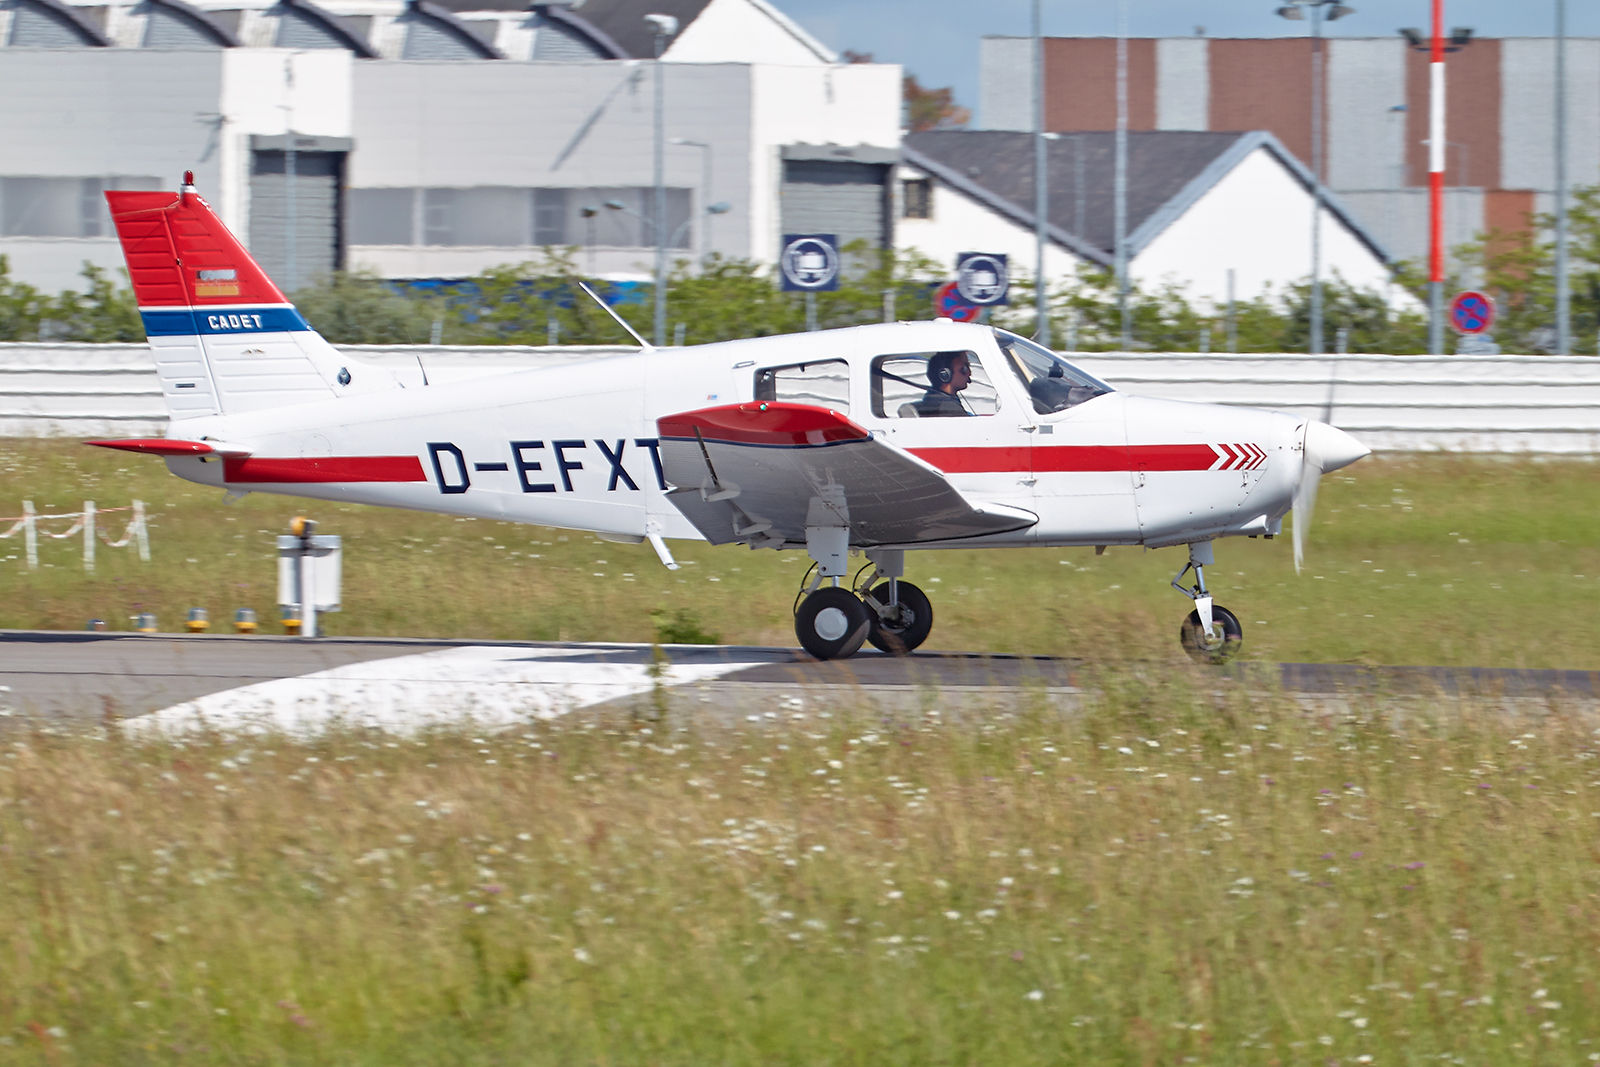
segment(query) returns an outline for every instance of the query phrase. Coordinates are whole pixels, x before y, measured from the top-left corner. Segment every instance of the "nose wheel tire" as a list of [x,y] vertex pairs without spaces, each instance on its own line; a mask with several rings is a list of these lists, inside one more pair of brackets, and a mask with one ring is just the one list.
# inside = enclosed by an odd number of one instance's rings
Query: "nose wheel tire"
[[[873,646],[886,653],[903,656],[918,647],[928,638],[933,622],[933,610],[926,594],[916,586],[904,581],[898,581],[898,618],[893,617],[896,612],[891,608],[891,618],[883,619],[868,607],[872,626],[866,638]],[[885,581],[870,591],[871,598],[886,606],[890,600],[890,585]]]
[[803,600],[795,616],[796,634],[803,648],[819,660],[847,658],[859,650],[871,627],[870,613],[862,601],[847,589],[835,587],[817,589]]
[[1242,628],[1236,617],[1226,609],[1213,604],[1212,611],[1212,631],[1208,634],[1203,631],[1198,610],[1192,611],[1182,624],[1180,631],[1180,640],[1185,651],[1198,662],[1209,664],[1221,664],[1236,654],[1242,646]]

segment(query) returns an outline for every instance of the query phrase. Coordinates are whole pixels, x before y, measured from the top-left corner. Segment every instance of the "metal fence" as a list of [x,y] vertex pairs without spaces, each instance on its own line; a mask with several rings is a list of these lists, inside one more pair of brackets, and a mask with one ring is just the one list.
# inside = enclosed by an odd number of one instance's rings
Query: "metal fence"
[[[1600,453],[1600,357],[1510,356],[1346,356],[1096,353],[1071,358],[1118,387],[1142,395],[1284,410],[1324,418],[1378,450],[1565,453]],[[0,436],[139,436],[164,434],[167,420],[146,345],[0,344]],[[631,348],[607,346],[577,347],[340,346],[355,359],[379,363],[410,379],[435,384],[628,352]]]

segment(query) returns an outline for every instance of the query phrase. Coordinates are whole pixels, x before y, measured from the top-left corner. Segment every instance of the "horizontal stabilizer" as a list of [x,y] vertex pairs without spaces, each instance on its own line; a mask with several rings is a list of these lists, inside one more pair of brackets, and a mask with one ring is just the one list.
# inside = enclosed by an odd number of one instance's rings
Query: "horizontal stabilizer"
[[710,408],[658,418],[664,478],[676,488],[668,497],[707,540],[715,544],[739,542],[763,545],[804,542],[806,526],[848,526],[852,544],[864,546],[934,542],[1024,529],[1037,523],[1037,515],[1016,507],[968,501],[936,468],[873,435],[838,412],[807,405],[770,401]]
[[131,439],[86,441],[88,445],[145,454],[165,456],[192,456],[214,454],[228,456],[247,456],[251,454],[249,450],[227,445],[221,442],[193,441],[155,438],[151,439]]

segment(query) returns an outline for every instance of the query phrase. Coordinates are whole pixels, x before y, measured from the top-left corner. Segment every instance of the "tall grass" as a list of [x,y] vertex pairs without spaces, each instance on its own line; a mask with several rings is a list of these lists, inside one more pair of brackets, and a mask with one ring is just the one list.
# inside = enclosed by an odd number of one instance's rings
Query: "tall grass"
[[[794,645],[790,605],[807,563],[804,556],[675,541],[684,570],[668,573],[648,547],[603,543],[584,533],[260,495],[226,506],[220,492],[176,479],[159,462],[64,441],[0,441],[0,515],[19,515],[22,498],[63,513],[87,500],[114,507],[136,496],[151,504],[153,563],[144,566],[129,550],[101,550],[97,574],[84,575],[76,542],[45,542],[38,572],[23,568],[19,539],[0,543],[0,627],[80,629],[93,617],[125,630],[132,615],[151,610],[167,630],[179,630],[188,607],[206,607],[220,630],[238,607],[253,607],[275,631],[276,537],[298,511],[345,538],[344,612],[322,620],[334,634],[556,640],[654,640],[664,621],[737,643]],[[1571,668],[1600,667],[1600,463],[1444,456],[1370,458],[1324,479],[1305,575],[1295,575],[1287,539],[1220,541],[1207,583],[1245,625],[1245,656],[1269,660]],[[1087,549],[970,550],[910,553],[907,578],[929,591],[937,618],[928,648],[1149,660],[1181,657],[1176,630],[1189,606],[1166,584],[1183,563],[1183,551],[1114,548],[1100,558]]]
[[896,722],[865,707],[689,730],[682,720],[563,720],[501,735],[162,744],[44,734],[7,741],[0,767],[0,1061],[22,1064],[909,1064],[1586,1064],[1600,1049],[1600,788],[1593,725],[1562,709],[1515,721],[1486,706],[1444,705],[1395,725],[1376,709],[1314,715],[1282,696],[1198,687],[1191,673],[1106,673],[1094,706],[1075,718],[1036,712],[946,722],[935,696],[923,717]]

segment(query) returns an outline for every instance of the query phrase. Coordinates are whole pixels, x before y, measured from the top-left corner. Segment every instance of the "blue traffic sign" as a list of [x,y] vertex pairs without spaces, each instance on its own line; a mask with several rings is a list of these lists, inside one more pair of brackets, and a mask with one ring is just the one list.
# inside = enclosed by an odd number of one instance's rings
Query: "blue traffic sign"
[[785,234],[783,238],[783,247],[779,260],[783,280],[781,288],[785,291],[837,291],[841,263],[835,234]]
[[1003,254],[965,252],[958,255],[956,266],[956,283],[961,296],[970,303],[982,307],[1008,304],[1008,290],[1009,284],[1007,256]]

